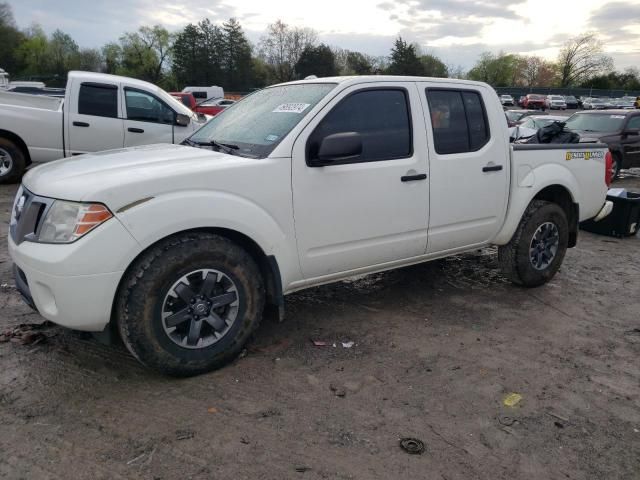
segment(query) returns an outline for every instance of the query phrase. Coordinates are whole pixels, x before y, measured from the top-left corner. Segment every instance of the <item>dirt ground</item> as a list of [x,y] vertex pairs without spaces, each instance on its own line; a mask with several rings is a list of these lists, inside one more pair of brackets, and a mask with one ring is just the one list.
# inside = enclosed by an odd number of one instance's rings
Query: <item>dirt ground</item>
[[[430,479],[442,480],[497,479],[640,479],[640,238],[615,239],[582,232],[577,247],[569,251],[559,275],[548,285],[532,290],[513,287],[497,272],[495,252],[491,249],[306,291],[288,297],[285,323],[264,322],[246,355],[220,371],[187,380],[167,379],[142,368],[122,347],[108,346],[55,326],[43,328],[47,341],[38,344],[0,343],[0,477],[14,479],[60,478],[125,479]],[[0,332],[23,323],[39,324],[44,320],[23,304],[13,286],[6,247],[9,213],[15,187],[0,187]],[[427,449],[422,455],[408,455],[398,446],[401,437],[418,437]],[[640,175],[629,175],[617,184],[640,191]],[[512,392],[523,396],[515,407],[506,407],[502,401]],[[310,339],[326,341],[329,346],[314,346]],[[356,342],[350,349],[341,343]]]

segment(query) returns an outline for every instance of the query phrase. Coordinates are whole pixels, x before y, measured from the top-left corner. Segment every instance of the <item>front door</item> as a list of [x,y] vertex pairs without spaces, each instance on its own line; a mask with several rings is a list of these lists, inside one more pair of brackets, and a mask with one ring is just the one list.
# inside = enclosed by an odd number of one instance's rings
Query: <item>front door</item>
[[[496,96],[494,92],[472,88],[462,88],[458,85],[434,88],[426,83],[420,83],[421,96],[425,101],[425,119],[430,150],[430,184],[432,201],[430,215],[428,252],[433,253],[456,249],[488,242],[495,236],[501,227],[507,208],[509,182],[509,163],[507,139],[503,128],[496,127],[496,131],[491,131],[488,119],[489,113],[482,94]],[[504,113],[492,111],[493,116],[504,121]]]
[[[292,182],[295,228],[301,266],[306,280],[422,255],[426,248],[429,208],[428,161],[420,101],[414,82],[408,82],[401,89],[395,84],[376,83],[375,88],[351,87],[338,94],[308,125],[295,142],[293,151]],[[362,143],[361,153],[342,160],[325,162],[327,166],[314,166],[323,139],[334,134],[358,135]]]
[[125,138],[124,145],[128,147],[158,143],[174,143],[175,131],[175,112],[161,100],[149,93],[129,87],[124,87],[124,101],[126,112],[126,118],[124,122]]

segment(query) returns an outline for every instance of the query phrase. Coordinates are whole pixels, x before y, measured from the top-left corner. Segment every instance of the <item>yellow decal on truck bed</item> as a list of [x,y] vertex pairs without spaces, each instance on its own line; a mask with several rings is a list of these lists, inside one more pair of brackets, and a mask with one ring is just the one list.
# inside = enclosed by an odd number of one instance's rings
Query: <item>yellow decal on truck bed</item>
[[564,158],[568,161],[574,159],[581,159],[588,160],[592,158],[604,158],[604,151],[594,151],[596,152],[588,151],[580,151],[578,152],[566,152],[566,157]]

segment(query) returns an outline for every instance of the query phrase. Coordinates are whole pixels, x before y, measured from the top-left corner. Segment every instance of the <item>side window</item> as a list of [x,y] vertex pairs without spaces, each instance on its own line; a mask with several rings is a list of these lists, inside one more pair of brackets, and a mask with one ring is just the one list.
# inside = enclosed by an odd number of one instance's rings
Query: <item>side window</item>
[[125,88],[125,95],[127,118],[131,120],[169,124],[174,123],[174,111],[161,101],[152,95],[136,90]]
[[435,149],[438,154],[452,154],[476,151],[483,147],[489,140],[489,133],[484,106],[480,94],[472,91],[450,90],[435,90],[427,89],[426,93],[430,110]]
[[106,117],[117,118],[118,114],[117,103],[118,87],[114,85],[82,83],[80,87],[78,102],[78,114]]
[[635,116],[630,119],[626,128],[629,129],[640,129],[640,116]]
[[321,141],[326,136],[338,133],[357,132],[361,136],[363,147],[361,156],[356,160],[360,162],[378,161],[405,158],[412,154],[412,136],[410,116],[407,94],[404,89],[376,89],[361,91],[348,96],[332,109],[315,129],[309,140],[308,146],[309,158],[316,158]]
[[192,94],[196,99],[200,99],[205,100],[208,98],[207,93],[206,91],[193,91]]

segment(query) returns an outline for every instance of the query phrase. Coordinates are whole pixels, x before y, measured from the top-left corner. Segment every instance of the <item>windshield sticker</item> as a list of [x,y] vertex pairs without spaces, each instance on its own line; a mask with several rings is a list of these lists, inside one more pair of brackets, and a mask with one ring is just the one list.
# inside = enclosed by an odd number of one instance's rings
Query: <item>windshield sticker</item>
[[273,110],[272,113],[301,113],[308,108],[311,104],[303,103],[286,103],[280,105]]
[[589,152],[591,151],[582,151],[578,152],[566,152],[565,160],[569,161],[573,159],[581,159],[588,160],[592,158],[604,158],[605,155],[603,151]]
[[278,135],[270,134],[264,139],[269,142],[273,142],[277,140],[279,137]]
[[610,115],[610,118],[617,119],[623,119],[626,117],[623,115]]

